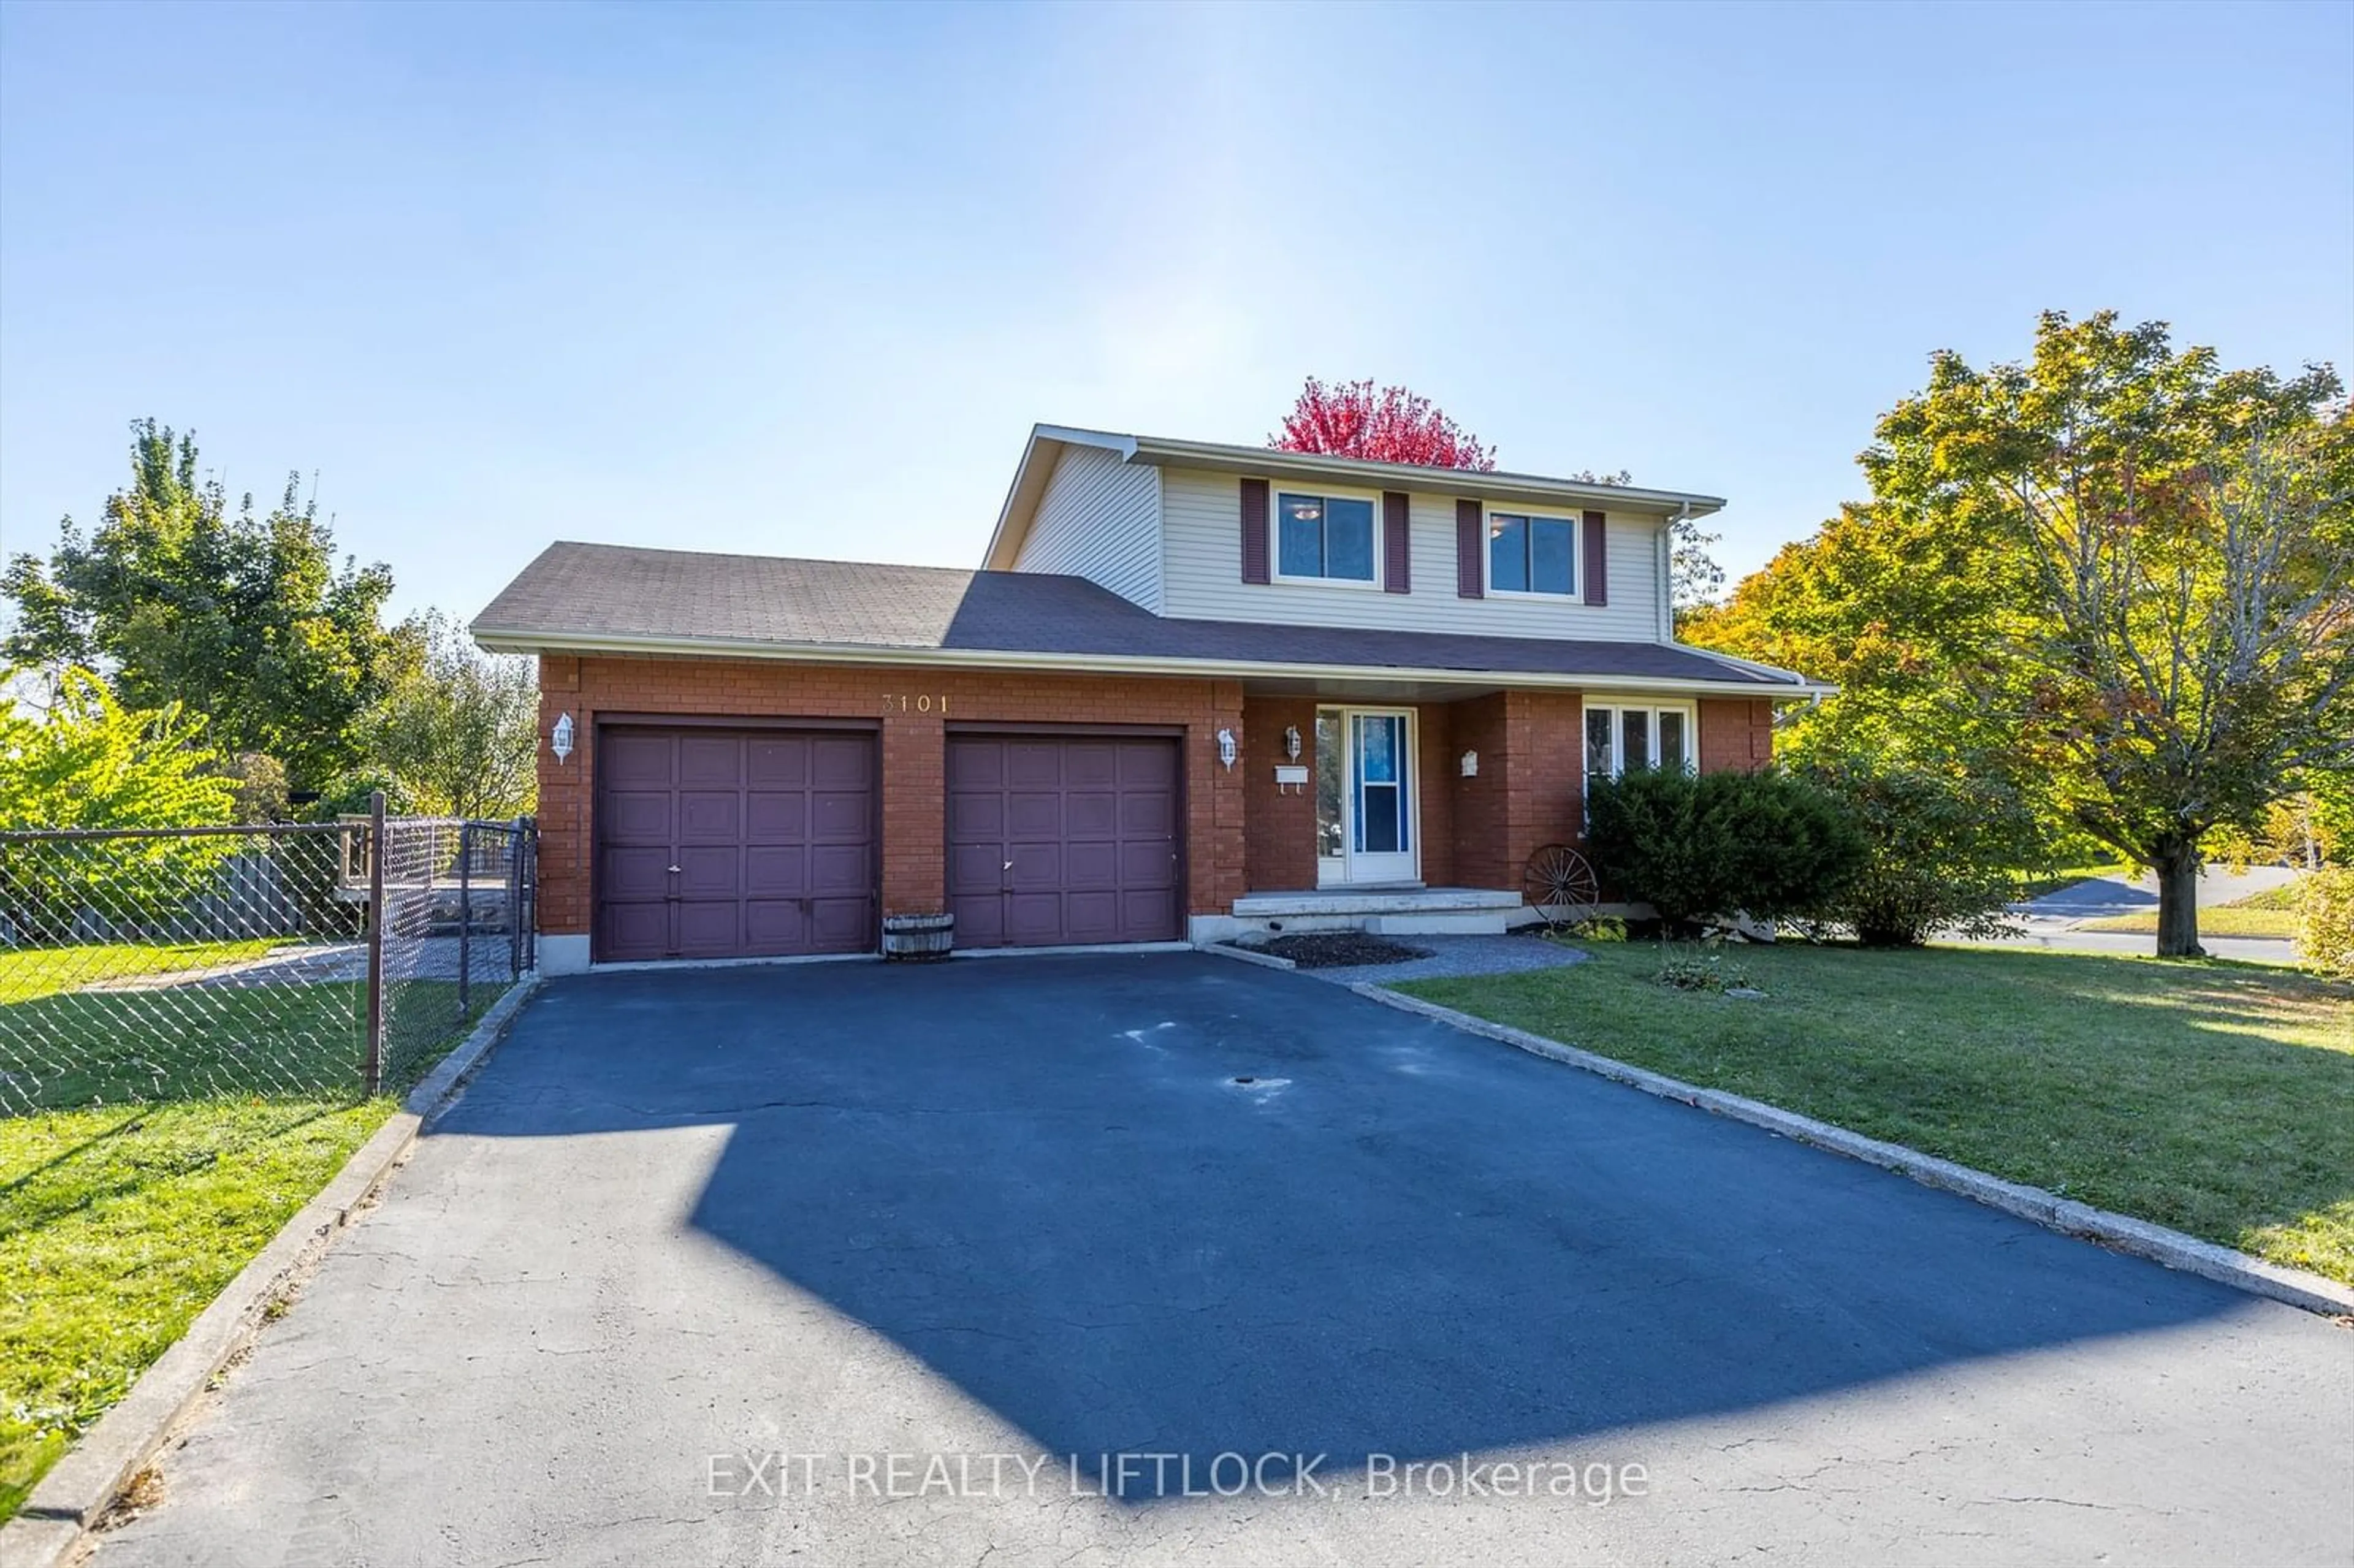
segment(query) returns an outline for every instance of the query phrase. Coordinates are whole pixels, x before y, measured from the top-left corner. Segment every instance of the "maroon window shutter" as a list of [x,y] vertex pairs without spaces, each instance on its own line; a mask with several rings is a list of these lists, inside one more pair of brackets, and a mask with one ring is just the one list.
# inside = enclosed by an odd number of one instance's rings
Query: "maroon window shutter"
[[1243,478],[1240,482],[1241,553],[1241,579],[1246,583],[1265,584],[1270,582],[1269,482],[1263,479]]
[[1384,493],[1383,502],[1385,591],[1396,594],[1411,593],[1410,567],[1410,530],[1408,496],[1400,493]]
[[1606,532],[1605,514],[1599,511],[1584,511],[1581,533],[1583,540],[1584,602],[1589,606],[1604,606],[1607,604]]
[[1458,597],[1474,599],[1483,597],[1484,571],[1484,521],[1482,505],[1479,501],[1459,499],[1456,502],[1458,546]]

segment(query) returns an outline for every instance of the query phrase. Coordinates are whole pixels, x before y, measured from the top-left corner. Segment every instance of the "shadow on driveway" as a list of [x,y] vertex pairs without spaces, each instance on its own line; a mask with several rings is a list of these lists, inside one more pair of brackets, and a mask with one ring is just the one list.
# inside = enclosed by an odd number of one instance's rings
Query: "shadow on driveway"
[[[1193,1455],[1198,1478],[1219,1453],[1428,1457],[1564,1441],[1615,1427],[1766,1405],[1978,1358],[2182,1324],[2247,1306],[2230,1290],[2063,1238],[1897,1178],[1412,1018],[1310,980],[1203,956],[1152,956],[616,974],[560,982],[532,1010],[440,1132],[521,1138],[725,1122],[735,1128],[691,1224],[896,1342],[1086,1474],[1119,1451]],[[1137,1502],[1157,1495],[1151,1474],[1110,1489]]]

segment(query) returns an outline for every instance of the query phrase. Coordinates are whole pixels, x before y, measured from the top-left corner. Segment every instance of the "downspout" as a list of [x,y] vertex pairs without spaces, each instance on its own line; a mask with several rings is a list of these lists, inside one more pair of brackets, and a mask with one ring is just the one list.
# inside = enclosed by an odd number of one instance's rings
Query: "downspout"
[[1674,526],[1691,519],[1691,503],[1681,503],[1677,514],[1669,520],[1660,531],[1658,564],[1660,584],[1659,621],[1659,633],[1662,642],[1674,643],[1672,559]]

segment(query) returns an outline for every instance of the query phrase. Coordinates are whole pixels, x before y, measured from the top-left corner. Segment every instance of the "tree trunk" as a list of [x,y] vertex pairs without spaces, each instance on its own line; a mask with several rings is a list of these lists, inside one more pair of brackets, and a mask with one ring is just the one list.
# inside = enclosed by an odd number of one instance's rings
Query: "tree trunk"
[[2197,901],[2201,858],[2197,838],[2167,839],[2155,845],[2151,859],[2158,882],[2159,899],[2157,957],[2207,957],[2198,938]]

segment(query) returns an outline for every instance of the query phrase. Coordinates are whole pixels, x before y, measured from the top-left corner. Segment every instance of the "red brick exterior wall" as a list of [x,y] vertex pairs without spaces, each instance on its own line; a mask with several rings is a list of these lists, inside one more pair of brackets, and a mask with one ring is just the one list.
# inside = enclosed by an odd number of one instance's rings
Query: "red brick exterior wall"
[[1479,773],[1468,779],[1457,771],[1447,782],[1452,800],[1453,871],[1464,886],[1501,887],[1514,885],[1505,870],[1511,833],[1509,803],[1511,740],[1506,711],[1508,694],[1500,693],[1448,705],[1450,741],[1458,759],[1466,749],[1478,753]]
[[[542,736],[563,712],[573,715],[576,748],[563,766],[543,746],[540,759],[541,929],[554,935],[590,928],[590,821],[599,715],[835,718],[880,727],[883,912],[931,913],[945,904],[945,735],[960,722],[1181,728],[1185,784],[1187,902],[1192,914],[1225,914],[1241,893],[1314,888],[1317,877],[1314,789],[1278,795],[1273,778],[1287,725],[1300,729],[1304,762],[1313,767],[1314,697],[1244,697],[1239,682],[975,672],[946,668],[813,665],[722,659],[547,655],[541,659]],[[1541,845],[1582,838],[1583,700],[1575,692],[1508,691],[1417,709],[1422,878],[1429,885],[1520,889],[1525,860]],[[1707,698],[1698,704],[1702,768],[1762,768],[1773,750],[1770,702]],[[1231,773],[1216,763],[1214,735],[1223,726],[1237,734],[1242,756]],[[1460,776],[1463,751],[1479,753],[1479,774]]]
[[1575,842],[1582,836],[1582,698],[1575,692],[1507,691],[1451,705],[1451,736],[1454,754],[1474,749],[1479,756],[1479,772],[1466,779],[1451,767],[1453,877],[1465,886],[1519,889],[1527,858],[1544,843]]
[[539,765],[540,927],[548,934],[586,933],[591,924],[589,810],[595,781],[596,722],[599,715],[838,718],[880,725],[884,914],[937,912],[945,901],[944,779],[947,729],[960,722],[1181,726],[1185,784],[1187,897],[1193,914],[1223,913],[1245,888],[1244,768],[1228,772],[1216,760],[1216,729],[1245,730],[1239,682],[971,672],[941,668],[836,666],[711,659],[547,655],[539,662],[543,736],[562,712],[573,715],[576,749],[562,766],[543,747]]
[[[1316,805],[1313,784],[1315,704],[1314,699],[1261,696],[1246,699],[1242,742],[1246,831],[1246,891],[1306,890],[1317,886]],[[1285,727],[1297,726],[1303,743],[1299,763],[1311,768],[1311,784],[1303,790],[1278,792],[1273,768],[1288,762],[1284,747]]]
[[1733,769],[1755,771],[1771,761],[1773,744],[1773,704],[1763,700],[1702,698],[1698,705],[1699,766],[1702,772]]
[[1417,761],[1416,789],[1423,881],[1429,886],[1456,885],[1455,810],[1461,782],[1458,767],[1459,749],[1454,742],[1452,705],[1425,704],[1416,708]]

